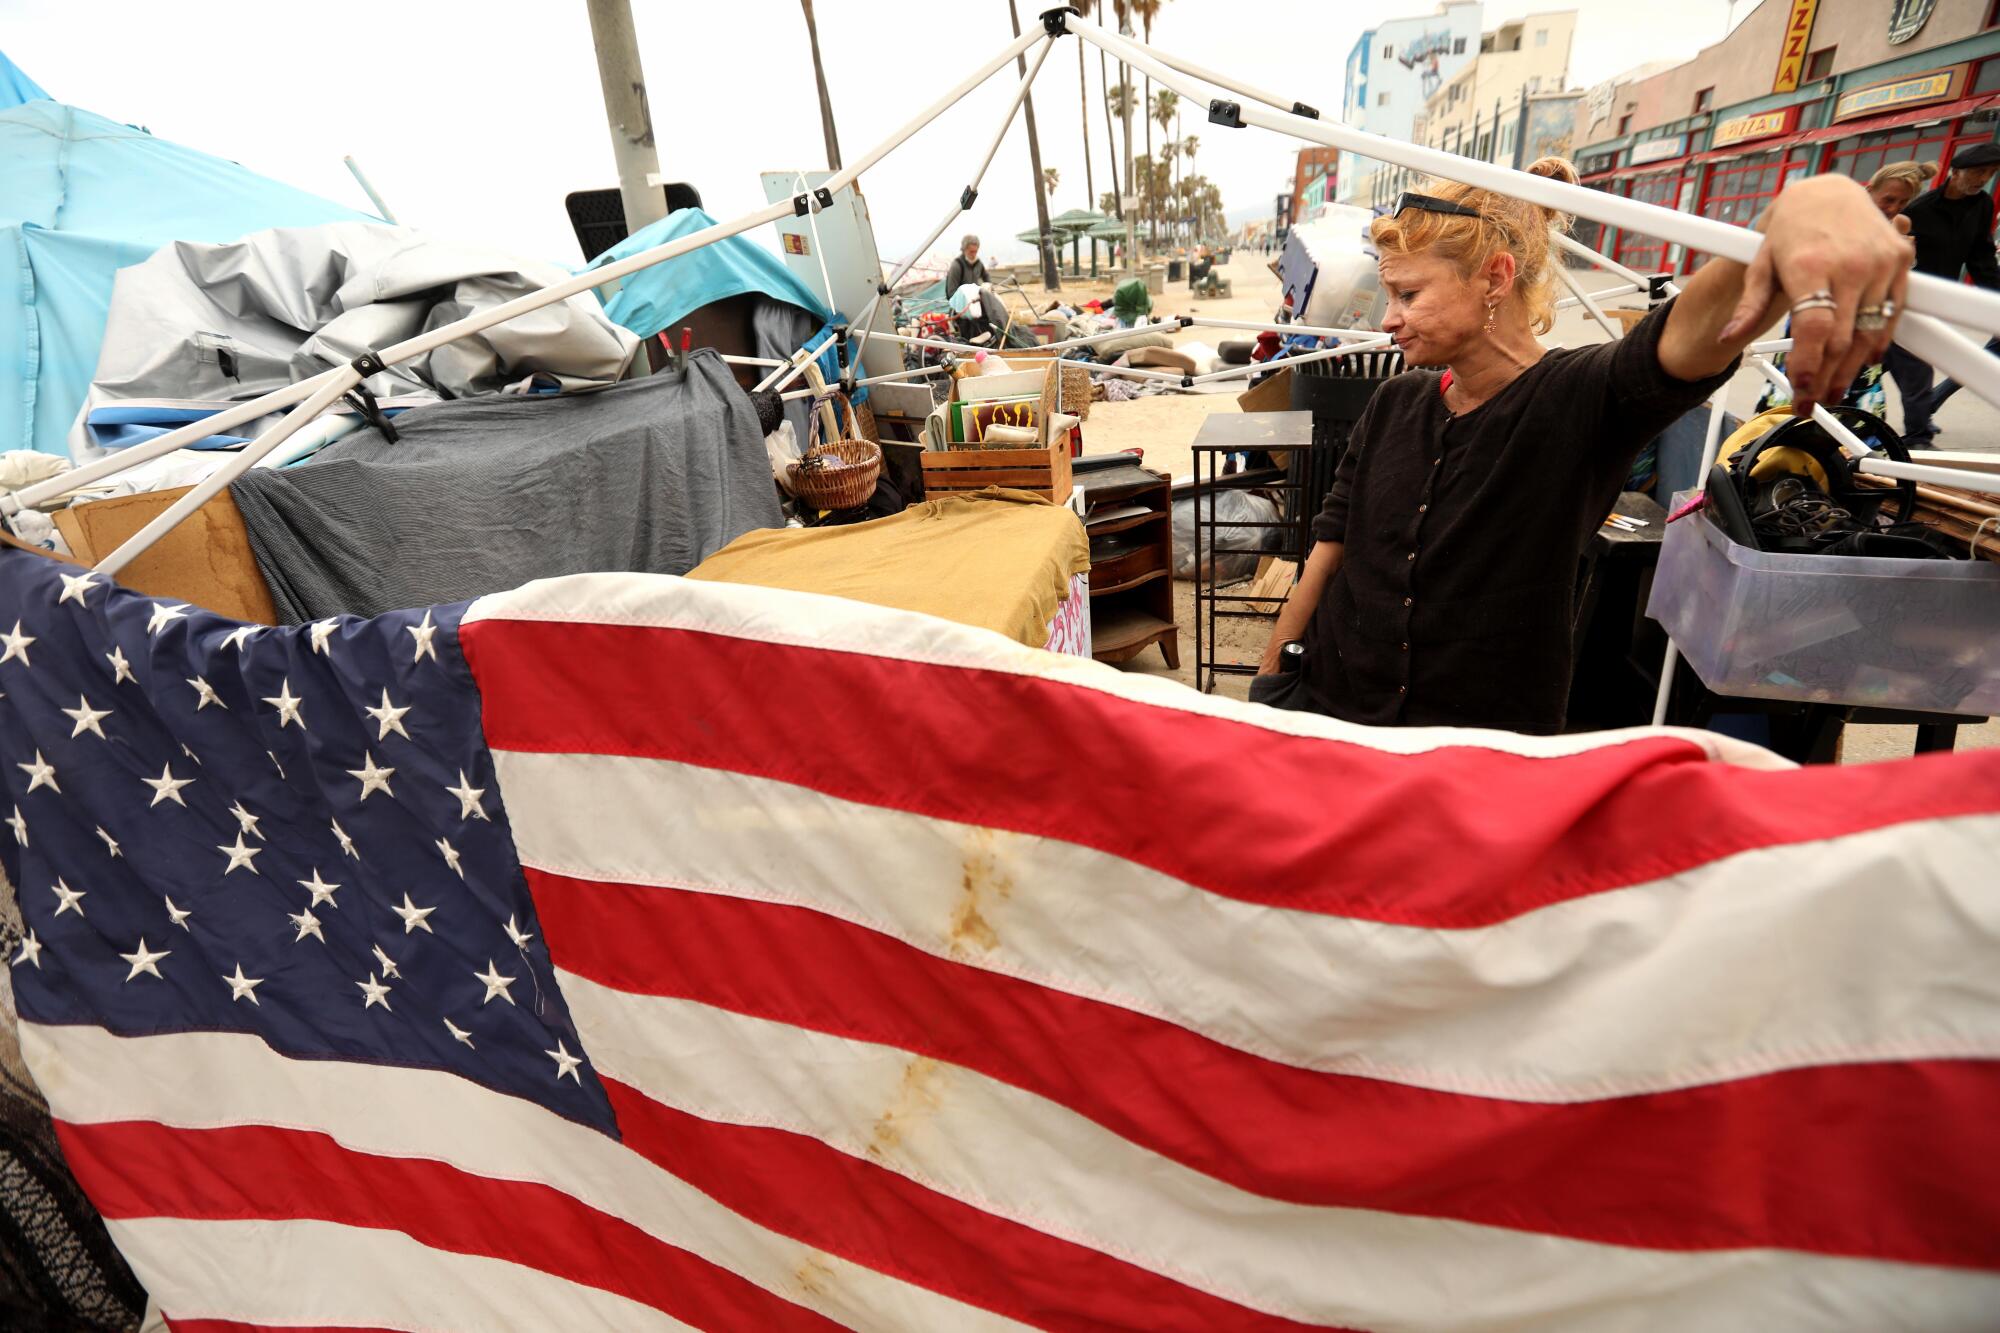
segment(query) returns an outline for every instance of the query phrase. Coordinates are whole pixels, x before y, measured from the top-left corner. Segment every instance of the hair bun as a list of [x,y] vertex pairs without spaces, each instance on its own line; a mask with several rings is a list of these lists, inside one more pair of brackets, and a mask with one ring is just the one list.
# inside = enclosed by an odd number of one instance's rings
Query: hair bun
[[1559,156],[1547,156],[1536,160],[1525,169],[1531,174],[1572,184],[1579,183],[1579,175],[1573,163],[1567,159]]

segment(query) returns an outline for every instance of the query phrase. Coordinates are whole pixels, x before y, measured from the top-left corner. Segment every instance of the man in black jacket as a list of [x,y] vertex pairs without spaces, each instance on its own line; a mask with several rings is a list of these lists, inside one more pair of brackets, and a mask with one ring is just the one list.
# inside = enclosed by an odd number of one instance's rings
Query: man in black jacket
[[962,238],[960,254],[949,265],[944,288],[944,295],[948,299],[963,286],[969,284],[983,286],[990,280],[987,268],[979,257],[980,241],[977,235],[968,234]]
[[[2000,290],[2000,266],[1993,241],[1994,199],[1985,189],[2000,169],[2000,144],[1987,143],[1964,149],[1952,158],[1950,171],[1943,184],[1914,200],[1905,210],[1916,249],[1916,271],[1955,281],[1965,272],[1981,287]],[[1904,439],[1911,448],[1933,448],[1933,412],[1959,388],[1950,378],[1932,390],[1932,367],[1895,343],[1885,355],[1885,365],[1895,380],[1904,404]],[[2000,350],[2000,337],[1988,342],[1987,351]]]

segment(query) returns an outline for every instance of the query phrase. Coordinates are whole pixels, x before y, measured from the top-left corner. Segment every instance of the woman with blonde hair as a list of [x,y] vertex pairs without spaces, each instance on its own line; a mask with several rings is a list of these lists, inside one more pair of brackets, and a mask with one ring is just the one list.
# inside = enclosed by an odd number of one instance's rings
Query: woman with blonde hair
[[[1868,195],[1902,235],[1909,235],[1910,222],[1901,215],[1911,202],[1927,188],[1935,173],[1934,165],[1911,160],[1885,164],[1874,172],[1867,184]],[[1865,365],[1840,399],[1842,404],[1887,419],[1887,396],[1884,386],[1885,366],[1880,360]],[[1792,396],[1767,383],[1756,404],[1757,413],[1791,406]],[[1787,360],[1782,352],[1773,358],[1773,365],[1783,372]],[[1787,322],[1786,337],[1791,332]]]
[[[1841,391],[1890,341],[1912,253],[1858,181],[1825,175],[1786,186],[1764,219],[1765,242],[1752,265],[1714,258],[1621,340],[1547,351],[1536,338],[1553,324],[1553,233],[1567,218],[1506,195],[1449,183],[1405,195],[1371,229],[1388,304],[1383,324],[1413,370],[1382,384],[1361,416],[1314,530],[1316,543],[1276,625],[1252,698],[1368,724],[1481,726],[1553,733],[1565,722],[1578,558],[1613,506],[1633,459],[1660,430],[1728,380],[1741,350],[1788,309],[1794,318],[1793,378],[1801,412]],[[1542,159],[1530,171],[1574,183],[1575,169],[1562,159]]]

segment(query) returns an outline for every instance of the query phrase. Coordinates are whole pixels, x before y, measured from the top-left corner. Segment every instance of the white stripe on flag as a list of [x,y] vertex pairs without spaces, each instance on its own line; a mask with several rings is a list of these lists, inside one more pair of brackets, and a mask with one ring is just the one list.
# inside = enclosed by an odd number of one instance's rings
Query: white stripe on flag
[[1364,727],[1309,713],[1280,711],[1196,692],[1169,680],[1121,671],[1092,661],[1028,648],[1001,634],[915,613],[820,594],[635,573],[593,573],[534,581],[514,590],[477,598],[461,621],[508,620],[606,624],[683,629],[762,642],[1057,680],[1142,704],[1253,723],[1273,732],[1338,740],[1388,753],[1417,753],[1449,746],[1470,746],[1533,757],[1568,755],[1632,740],[1669,736],[1685,741],[1706,757],[1769,770],[1795,766],[1757,746],[1701,730],[1641,728],[1572,736],[1535,736],[1473,729]]
[[[752,1223],[614,1141],[530,1104],[445,1073],[334,1061],[287,1059],[248,1034],[195,1033],[123,1038],[86,1026],[49,1027],[23,1022],[22,1047],[57,1119],[81,1125],[140,1119],[187,1130],[254,1124],[322,1132],[352,1151],[436,1161],[488,1178],[546,1184],[783,1297],[853,1327],[928,1333],[943,1329],[1001,1333],[1023,1325],[834,1256]],[[227,1100],[212,1095],[217,1086],[230,1089]],[[527,1327],[570,1327],[560,1322]]]
[[310,1220],[209,1220],[146,1218],[108,1221],[107,1226],[158,1309],[175,1319],[214,1319],[284,1327],[306,1325],[413,1330],[466,1329],[467,1312],[491,1312],[510,1329],[594,1329],[697,1333],[693,1328],[645,1304],[504,1260],[432,1249],[401,1232]]
[[1674,1252],[1588,1242],[1499,1227],[1367,1210],[1302,1206],[1262,1198],[1170,1162],[1051,1102],[955,1065],[684,1001],[629,995],[564,972],[560,983],[584,1038],[606,1072],[653,1098],[708,1120],[790,1130],[877,1164],[975,1207],[1110,1255],[1236,1303],[1300,1321],[1387,1330],[1559,1328],[1604,1333],[1632,1327],[1765,1329],[1791,1326],[1802,1292],[1828,1300],[1856,1327],[1897,1324],[1920,1307],[1950,1325],[2000,1307],[2000,1276],[1768,1249]]
[[[1967,929],[2000,938],[2000,896],[1983,890],[2000,816],[1966,816],[1739,854],[1663,880],[1562,902],[1494,926],[1447,931],[1396,926],[1238,902],[1092,848],[852,803],[781,782],[647,758],[496,752],[500,786],[523,864],[582,879],[665,885],[811,908],[898,938],[924,951],[1158,1017],[1244,1051],[1295,1065],[1449,1091],[1533,1101],[1569,1101],[1674,1089],[1804,1065],[2000,1055],[2000,973],[1962,946]],[[968,876],[997,887],[976,901],[987,931],[963,933]],[[774,832],[783,831],[785,856],[772,855]]]

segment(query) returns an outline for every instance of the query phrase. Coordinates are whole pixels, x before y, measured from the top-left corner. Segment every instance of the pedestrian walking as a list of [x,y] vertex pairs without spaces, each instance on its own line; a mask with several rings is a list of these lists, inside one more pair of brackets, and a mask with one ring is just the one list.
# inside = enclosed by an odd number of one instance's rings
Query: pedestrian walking
[[[2000,291],[2000,261],[1996,261],[1993,237],[1994,201],[1986,189],[2000,169],[2000,144],[1986,143],[1963,150],[1952,158],[1950,172],[1940,185],[1917,198],[1905,210],[1916,249],[1915,270],[1954,282],[1967,273],[1977,286]],[[1910,448],[1932,448],[1936,432],[1932,417],[1938,406],[1956,392],[1957,384],[1949,379],[1933,390],[1933,368],[1900,345],[1891,344],[1884,361],[1903,398],[1903,440]],[[2000,337],[1988,341],[1986,351],[2000,350]]]

